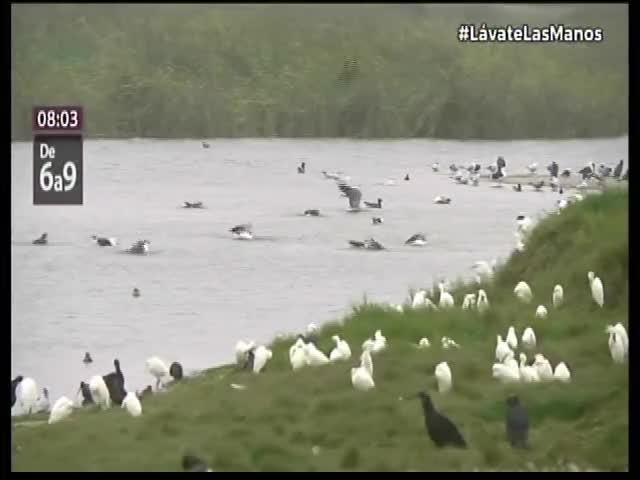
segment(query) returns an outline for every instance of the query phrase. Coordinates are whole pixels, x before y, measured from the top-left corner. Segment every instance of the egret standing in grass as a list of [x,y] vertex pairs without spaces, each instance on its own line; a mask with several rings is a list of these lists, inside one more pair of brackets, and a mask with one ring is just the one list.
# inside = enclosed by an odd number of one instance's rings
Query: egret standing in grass
[[17,394],[22,411],[27,414],[35,413],[36,405],[38,397],[38,388],[35,380],[29,377],[25,377],[18,385]]
[[142,413],[142,407],[137,395],[132,392],[128,392],[124,399],[122,403],[122,408],[125,408],[126,410],[131,416],[136,417],[140,416]]
[[536,318],[542,318],[542,319],[547,317],[548,312],[545,306],[543,305],[539,305],[536,310],[535,315]]
[[510,326],[506,337],[506,341],[510,348],[514,350],[516,350],[518,346],[518,341],[514,326]]
[[604,289],[603,284],[600,278],[595,276],[594,272],[590,271],[588,274],[588,279],[589,279],[592,296],[595,302],[602,308],[604,304]]
[[147,372],[156,378],[156,390],[159,389],[161,384],[165,384],[169,378],[170,374],[169,369],[165,362],[156,356],[154,356],[147,359],[145,363],[146,368]]
[[478,290],[477,309],[481,314],[485,312],[489,309],[489,304],[486,292],[482,289]]
[[527,349],[531,349],[535,348],[536,344],[536,336],[534,331],[531,327],[527,327],[524,331],[522,337],[522,346]]
[[437,381],[439,393],[446,393],[451,390],[452,386],[452,373],[449,366],[448,366],[447,362],[440,362],[435,368],[435,376]]
[[56,423],[66,418],[71,415],[73,408],[73,402],[65,396],[63,396],[56,401],[52,409],[48,420],[48,424]]
[[89,382],[89,388],[93,401],[103,409],[110,408],[111,400],[107,386],[102,376],[96,375],[91,378]]
[[445,309],[452,308],[454,305],[454,299],[452,295],[447,291],[443,282],[439,283],[440,294],[439,307]]
[[618,334],[612,326],[607,327],[607,331],[609,334],[608,346],[609,346],[611,356],[614,362],[614,363],[621,364],[625,362],[625,356],[626,354],[623,342]]
[[332,338],[336,345],[334,349],[330,353],[330,361],[345,360],[351,358],[351,350],[347,342],[339,337],[338,335],[334,335]]
[[553,375],[555,380],[559,381],[563,383],[569,383],[571,380],[571,374],[568,368],[564,362],[560,362],[556,367]]
[[514,289],[514,294],[521,300],[526,303],[530,303],[532,299],[532,293],[531,289],[527,283],[521,280]]
[[553,290],[552,301],[554,308],[557,308],[562,304],[563,300],[563,288],[560,284],[556,284]]
[[261,345],[256,348],[253,354],[254,355],[253,368],[253,372],[257,374],[265,368],[267,362],[272,358],[272,351]]

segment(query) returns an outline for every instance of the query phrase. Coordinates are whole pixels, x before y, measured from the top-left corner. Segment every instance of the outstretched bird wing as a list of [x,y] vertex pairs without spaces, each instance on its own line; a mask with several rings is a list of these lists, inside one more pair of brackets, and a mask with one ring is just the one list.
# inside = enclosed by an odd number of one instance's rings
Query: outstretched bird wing
[[348,198],[350,207],[354,209],[360,208],[360,204],[362,196],[362,193],[358,187],[351,186],[344,183],[338,183],[338,187],[341,192]]

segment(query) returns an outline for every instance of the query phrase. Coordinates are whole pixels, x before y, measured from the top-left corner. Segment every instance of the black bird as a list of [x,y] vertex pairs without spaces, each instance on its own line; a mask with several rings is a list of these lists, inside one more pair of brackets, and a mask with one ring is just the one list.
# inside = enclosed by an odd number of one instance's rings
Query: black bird
[[135,288],[134,288],[132,292],[132,296],[136,298],[139,297],[140,297],[140,291],[137,287]]
[[592,177],[595,173],[594,169],[590,166],[585,166],[585,167],[578,171],[577,173],[581,174],[582,175],[582,179],[585,180],[588,178]]
[[182,467],[184,471],[189,472],[212,472],[212,469],[206,465],[206,463],[197,457],[189,454],[184,454],[182,460]]
[[518,192],[522,192],[522,187],[520,183],[519,183],[514,186],[513,187],[514,191]]
[[256,346],[254,346],[246,352],[246,360],[242,368],[247,370],[252,371],[253,369],[255,358],[255,352]]
[[558,175],[559,167],[557,163],[558,162],[553,161],[547,168],[547,169],[549,172],[551,177],[557,177]]
[[34,244],[39,245],[43,245],[47,244],[48,240],[48,235],[47,233],[43,233],[40,237],[32,242]]
[[494,180],[499,181],[505,176],[503,172],[503,168],[505,167],[499,166],[498,167],[497,171],[491,174],[491,179]]
[[138,398],[141,399],[153,393],[152,387],[151,385],[147,385],[141,392],[137,393]]
[[83,359],[83,363],[88,364],[93,362],[92,358],[89,352],[86,352],[84,357]]
[[124,376],[120,368],[120,363],[118,359],[114,360],[115,371],[104,376],[103,379],[108,389],[111,401],[119,406],[121,405],[123,400],[126,395]]
[[210,144],[207,142],[202,142],[202,147],[206,149],[210,148]]
[[377,225],[382,224],[383,222],[383,218],[381,217],[372,217],[372,224]]
[[451,164],[449,167],[449,170],[453,173],[457,172],[458,168],[455,164]]
[[563,177],[567,178],[571,175],[571,171],[569,168],[565,168],[560,175]]
[[22,382],[23,378],[23,376],[19,375],[11,381],[11,407],[13,407],[16,401],[16,390],[18,385]]
[[382,208],[382,199],[378,197],[377,202],[364,202],[365,206],[369,207],[370,208]]
[[183,377],[183,369],[182,365],[178,362],[173,362],[170,366],[169,372],[170,372],[171,377],[172,377],[177,381],[181,380]]
[[302,165],[298,166],[297,170],[299,174],[304,174],[305,172],[306,166],[305,162],[301,162],[301,164]]
[[507,437],[513,448],[529,448],[528,442],[529,422],[529,417],[527,412],[521,404],[517,395],[510,395],[507,399],[506,430]]
[[404,179],[405,181],[409,181],[410,179],[409,174],[407,173]]
[[429,395],[425,392],[421,392],[417,395],[421,400],[425,418],[425,425],[429,436],[436,446],[439,448],[447,446],[452,446],[460,448],[466,448],[467,444],[454,423],[448,418],[436,410]]
[[559,188],[559,194],[563,194],[564,192],[563,188],[561,185]]
[[304,211],[304,215],[307,216],[319,216],[320,214],[319,210],[317,209],[308,209]]
[[80,391],[81,392],[83,397],[82,406],[91,405],[89,404],[94,404],[89,385],[83,381],[80,384],[79,392]]
[[150,243],[148,240],[140,240],[132,244],[132,245],[127,251],[129,252],[127,253],[138,254],[145,254],[148,252]]
[[313,333],[310,333],[306,335],[300,334],[296,337],[303,340],[303,342],[307,343],[311,343],[315,345],[317,347],[318,336]]
[[622,173],[624,162],[623,160],[620,160],[618,164],[615,168],[613,175],[615,178],[619,178],[622,174]]
[[497,159],[496,164],[498,168],[499,169],[506,168],[506,163],[503,157],[501,156],[500,155]]
[[183,208],[187,208],[200,209],[204,208],[203,203],[202,201],[194,202],[183,201]]
[[95,241],[97,245],[104,247],[105,246],[115,246],[117,242],[116,238],[99,237],[93,234],[91,238]]

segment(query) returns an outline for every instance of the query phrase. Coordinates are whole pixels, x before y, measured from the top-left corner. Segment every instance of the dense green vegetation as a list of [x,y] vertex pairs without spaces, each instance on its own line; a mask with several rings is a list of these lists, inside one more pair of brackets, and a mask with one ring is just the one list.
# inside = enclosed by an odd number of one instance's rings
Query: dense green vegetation
[[[273,345],[274,357],[260,376],[224,367],[174,386],[168,393],[143,400],[143,417],[131,418],[122,410],[76,412],[61,424],[16,428],[16,470],[55,471],[179,471],[181,454],[188,449],[199,454],[217,470],[268,471],[401,470],[542,469],[572,463],[583,469],[628,470],[628,366],[614,365],[608,351],[605,325],[620,322],[628,326],[628,192],[616,189],[589,198],[541,221],[533,231],[524,253],[513,253],[486,288],[491,308],[484,316],[457,308],[447,313],[405,309],[403,314],[373,305],[359,306],[347,319],[322,328],[320,345],[327,350],[332,346],[331,335],[338,333],[350,343],[355,357],[347,362],[291,372],[287,352],[292,339],[278,339]],[[520,334],[528,324],[536,329],[539,350],[554,364],[564,360],[572,370],[572,382],[505,386],[490,377],[497,333],[504,334],[512,323]],[[425,434],[420,404],[413,396],[422,388],[431,392],[436,406],[457,422],[470,446],[468,450],[437,450]],[[532,416],[531,451],[514,452],[506,442],[504,424],[506,395],[517,391]],[[374,356],[375,391],[356,392],[350,384],[349,369],[359,361],[360,343],[381,328],[388,341],[388,349]],[[434,366],[445,359],[453,371],[454,390],[444,395],[435,392]],[[592,300],[586,275],[592,269],[604,282],[605,304],[602,310]],[[526,307],[513,296],[514,284],[523,279],[531,284],[535,299]],[[557,282],[565,287],[565,304],[556,310],[550,306],[552,289]],[[460,349],[443,350],[438,339],[447,334],[461,345]],[[534,319],[535,307],[542,302],[550,309],[548,319]],[[458,306],[464,293],[478,287],[462,285],[453,293]],[[424,335],[433,343],[429,349],[416,349],[415,344]],[[232,390],[230,383],[246,385],[246,390]]]
[[[628,12],[626,5],[505,6],[501,5],[262,5],[13,5],[12,10],[12,134],[15,139],[31,138],[31,107],[36,104],[84,104],[88,135],[115,137],[342,137],[422,137],[500,139],[614,136],[628,131]],[[606,31],[602,44],[465,44],[457,42],[457,28],[462,22],[543,26],[552,23],[579,26],[602,26]]]

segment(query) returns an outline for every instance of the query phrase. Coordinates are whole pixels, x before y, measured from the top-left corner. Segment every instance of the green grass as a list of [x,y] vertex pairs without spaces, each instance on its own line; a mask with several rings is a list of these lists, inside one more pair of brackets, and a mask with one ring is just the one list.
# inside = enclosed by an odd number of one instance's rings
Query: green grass
[[[492,285],[486,287],[492,309],[484,316],[458,309],[448,312],[407,311],[403,315],[372,304],[356,307],[350,317],[322,328],[321,346],[328,350],[334,332],[347,339],[356,357],[363,340],[381,328],[388,341],[388,349],[374,357],[375,390],[361,393],[351,388],[349,370],[358,359],[319,368],[308,367],[292,373],[286,355],[292,339],[279,339],[273,345],[274,357],[260,376],[224,366],[174,386],[168,393],[144,400],[142,417],[132,418],[119,408],[104,412],[81,411],[59,424],[16,428],[16,471],[179,471],[181,453],[188,450],[200,455],[217,470],[266,471],[357,471],[555,469],[570,462],[583,469],[628,470],[628,368],[611,363],[604,327],[619,321],[628,326],[628,192],[614,190],[590,197],[540,222],[532,233],[525,253],[515,254],[500,268]],[[490,378],[496,337],[513,324],[520,334],[527,325],[535,327],[539,350],[553,362],[566,361],[572,370],[572,383],[505,386]],[[437,450],[425,434],[420,403],[412,397],[423,388],[433,393],[434,403],[458,424],[470,447],[467,451]],[[505,397],[518,391],[532,418],[531,452],[515,452],[506,444],[504,427]],[[444,396],[435,392],[434,366],[445,359],[452,366],[454,389]],[[586,275],[590,269],[602,278],[605,288],[605,308],[600,310],[591,299]],[[511,293],[518,280],[525,280],[532,286],[534,302],[524,307]],[[557,282],[565,287],[565,304],[557,310],[550,307],[552,290]],[[462,345],[460,350],[441,350],[438,339],[446,334]],[[535,307],[542,302],[549,307],[549,317],[543,320],[534,318]],[[413,346],[422,335],[430,338],[432,348],[419,350]],[[457,306],[470,287],[461,286],[454,292]],[[231,390],[230,383],[246,384],[247,390]],[[317,456],[311,452],[314,446],[320,447]]]

